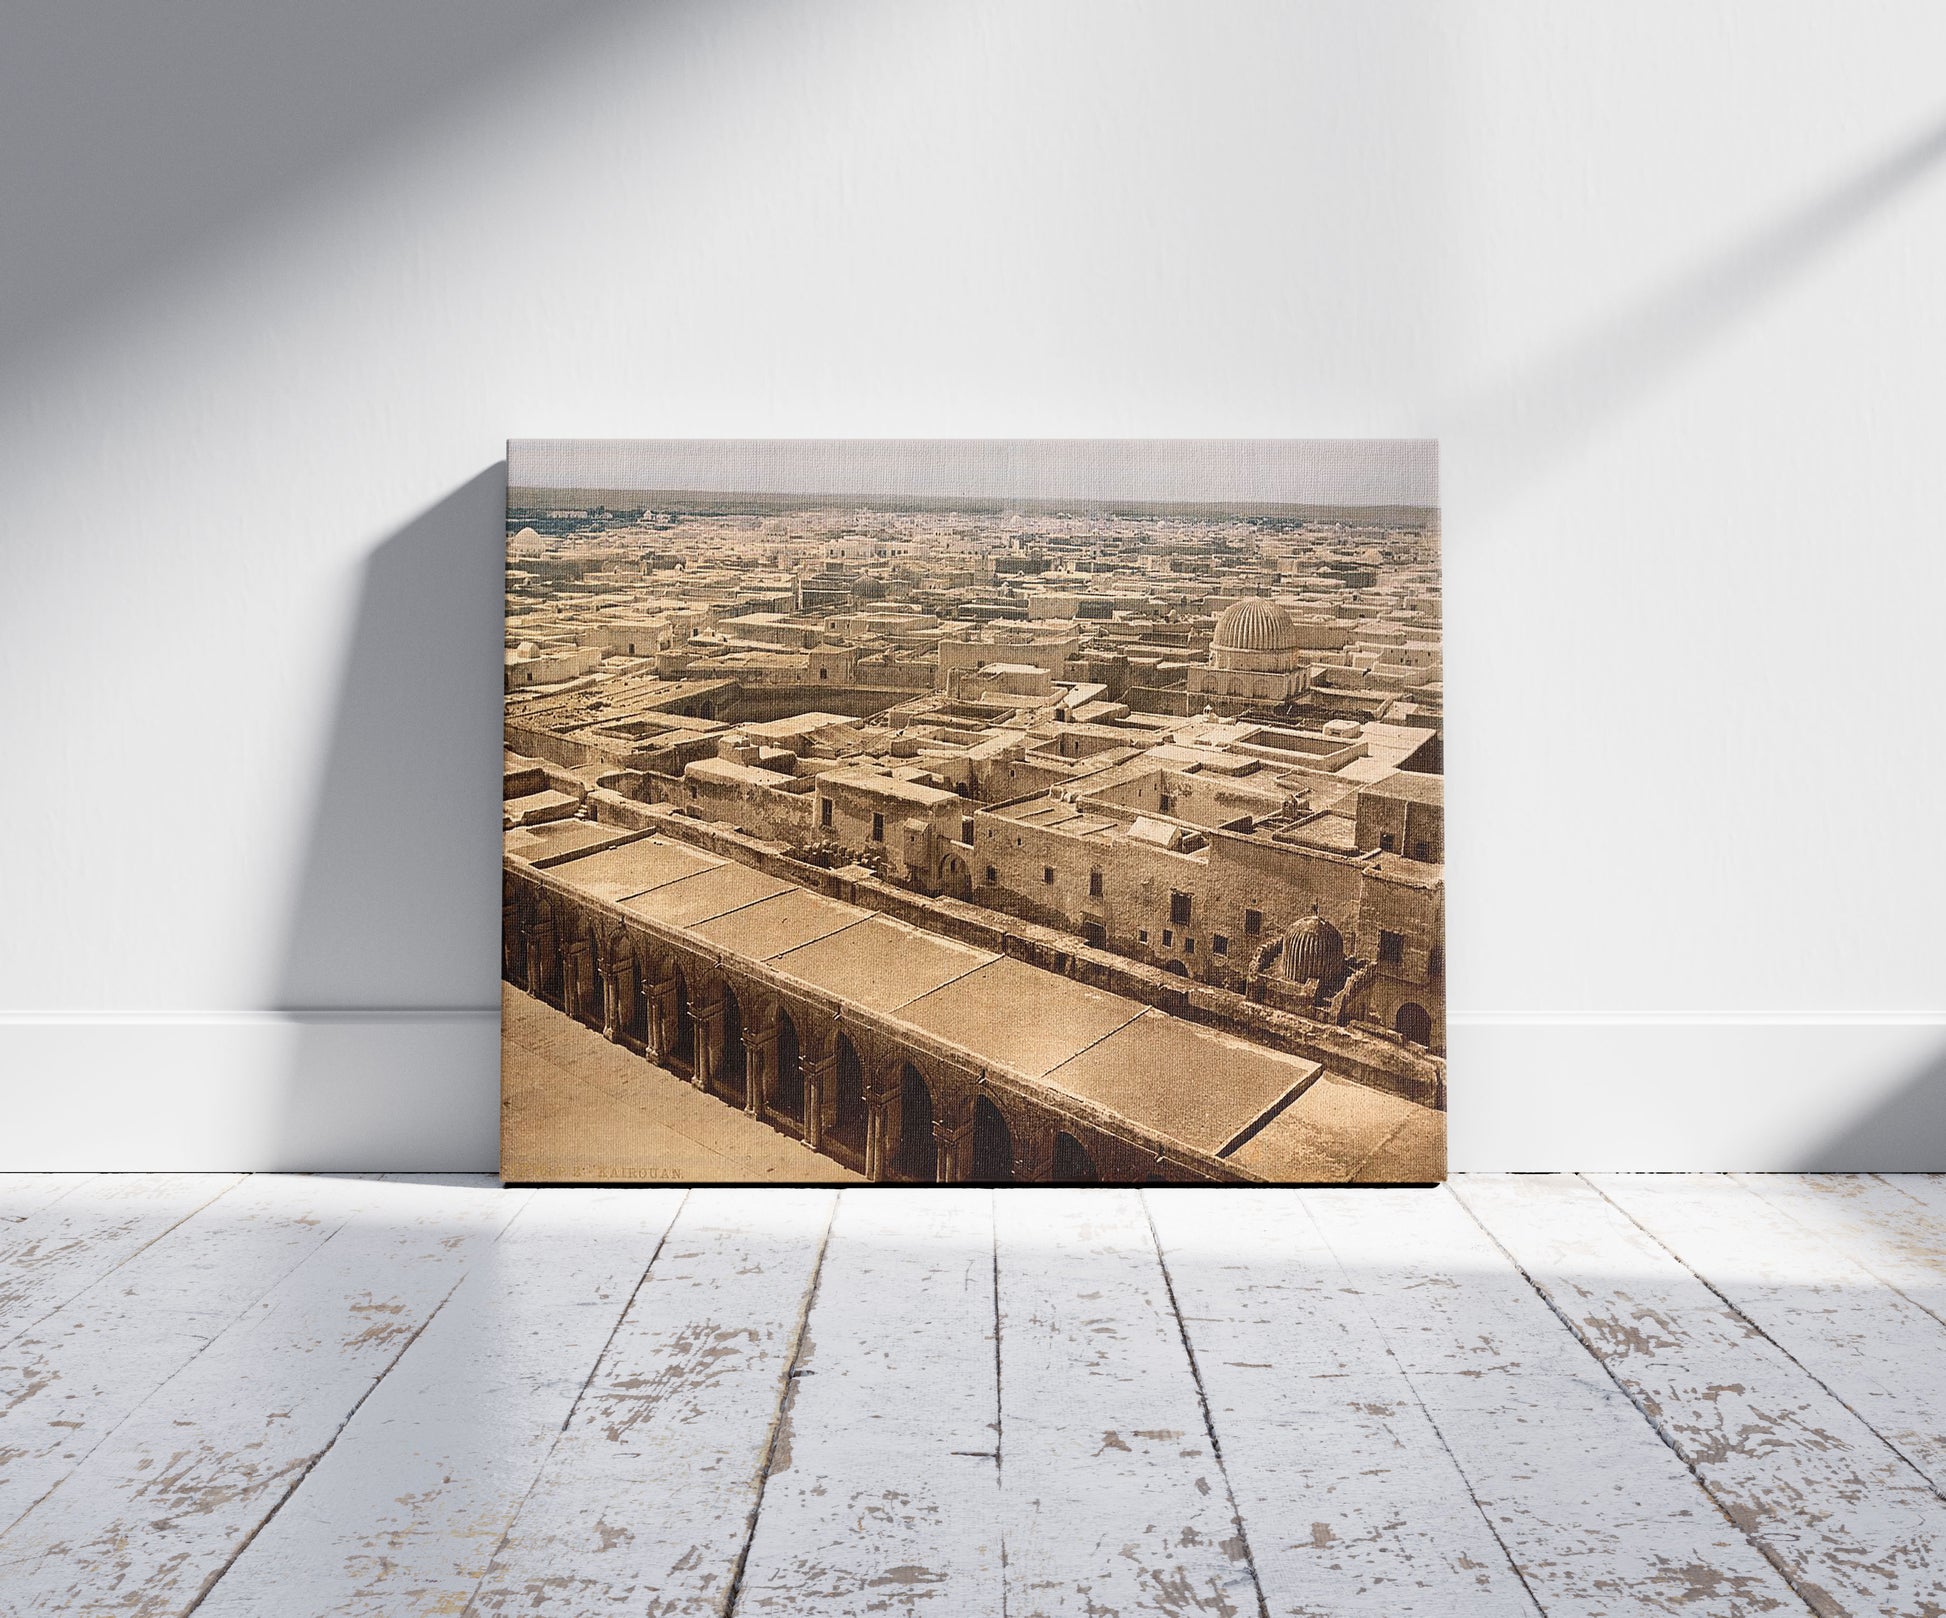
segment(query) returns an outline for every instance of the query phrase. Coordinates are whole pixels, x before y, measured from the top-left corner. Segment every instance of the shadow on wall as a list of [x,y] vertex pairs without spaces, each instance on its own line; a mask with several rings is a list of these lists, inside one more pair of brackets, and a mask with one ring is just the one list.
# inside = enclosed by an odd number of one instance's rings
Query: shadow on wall
[[390,0],[335,0],[327,6],[266,6],[259,0],[187,0],[170,6],[104,5],[98,0],[23,0],[7,10],[8,49],[0,54],[0,205],[8,222],[0,269],[8,293],[0,317],[0,364],[85,322],[91,311],[212,251],[232,232],[344,170],[384,163],[386,150],[485,83],[516,76],[577,39],[583,27],[626,12],[615,0],[435,0],[401,7]]
[[497,1160],[500,796],[503,676],[505,467],[480,472],[377,547],[367,561],[273,993],[275,1005],[292,1017],[291,1048],[273,1144],[280,1167],[489,1170]]
[[1475,504],[1490,511],[1597,435],[1609,422],[1672,379],[1890,206],[1911,193],[1946,161],[1946,118],[1932,122],[1900,146],[1775,219],[1767,226],[1622,309],[1496,387],[1454,405],[1446,438],[1481,448]]
[[1940,1044],[1872,1110],[1852,1120],[1802,1155],[1789,1167],[1800,1172],[1940,1172],[1946,1169],[1946,1042]]

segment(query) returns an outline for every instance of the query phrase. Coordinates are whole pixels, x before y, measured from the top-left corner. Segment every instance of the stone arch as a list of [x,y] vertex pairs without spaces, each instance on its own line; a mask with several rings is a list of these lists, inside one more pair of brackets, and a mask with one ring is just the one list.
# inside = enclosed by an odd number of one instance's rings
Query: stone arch
[[684,957],[686,964],[684,969],[689,981],[693,998],[698,1006],[706,1007],[721,999],[731,988],[729,981],[716,963],[705,956]]
[[667,1063],[687,1074],[693,1074],[696,1066],[696,1030],[688,982],[680,964],[672,962],[670,968],[673,985],[673,1026],[667,1034],[667,1048],[663,1056]]
[[798,1033],[802,1054],[807,1067],[835,1059],[837,1041],[841,1036],[841,1024],[823,1006],[792,1000],[783,1006],[791,1015]]
[[805,1121],[805,1074],[803,1049],[796,1022],[788,1010],[780,1005],[776,1012],[775,1067],[771,1100],[774,1109],[802,1129]]
[[975,1095],[972,1112],[972,1156],[970,1178],[976,1184],[1004,1185],[1014,1183],[1012,1131],[1004,1113],[987,1094]]
[[1164,971],[1180,977],[1187,978],[1189,974],[1186,966],[1181,960],[1171,960],[1165,964]]
[[740,976],[734,980],[726,980],[724,986],[726,991],[734,989],[745,1023],[747,1037],[754,1039],[758,1033],[773,1027],[782,1008],[778,997],[765,985],[760,982],[745,980]]
[[526,958],[524,985],[528,993],[537,999],[558,1005],[558,997],[549,995],[557,977],[558,936],[553,908],[546,896],[536,895],[525,929]]
[[958,899],[971,899],[973,889],[970,872],[966,863],[956,853],[949,853],[943,856],[940,867],[939,886],[940,892],[945,896]]
[[836,1036],[834,1086],[828,1137],[840,1144],[860,1153],[864,1151],[867,1116],[865,1074],[865,1066],[849,1034],[841,1031]]
[[914,1064],[908,1061],[901,1066],[898,1082],[898,1130],[893,1166],[897,1177],[913,1183],[930,1184],[935,1182],[937,1157],[934,1133],[934,1116],[932,1091],[924,1076]]
[[1066,1131],[1058,1131],[1054,1139],[1051,1180],[1055,1184],[1094,1184],[1099,1182],[1099,1174],[1091,1156],[1080,1141]]
[[1425,1007],[1415,1002],[1407,1001],[1400,1005],[1394,1017],[1394,1030],[1409,1043],[1425,1047],[1430,1047],[1432,1034],[1432,1022],[1430,1014]]
[[647,987],[667,983],[679,975],[681,962],[678,956],[661,946],[655,938],[637,935],[634,940],[643,984]]
[[734,989],[726,982],[721,987],[722,1004],[720,1041],[711,1076],[711,1088],[721,1097],[742,1105],[747,1095],[747,1080],[749,1057],[745,1034],[745,1012]]
[[527,902],[522,887],[508,875],[503,877],[502,941],[503,945],[503,978],[508,984],[525,987],[526,970]]
[[645,1034],[642,961],[635,945],[625,928],[617,927],[608,936],[602,954],[605,981],[603,1013],[604,1033],[619,1040],[639,1042]]
[[588,917],[578,907],[569,910],[567,921],[560,929],[561,977],[562,1008],[585,1026],[600,1028],[601,1016],[597,963],[600,957],[601,942]]

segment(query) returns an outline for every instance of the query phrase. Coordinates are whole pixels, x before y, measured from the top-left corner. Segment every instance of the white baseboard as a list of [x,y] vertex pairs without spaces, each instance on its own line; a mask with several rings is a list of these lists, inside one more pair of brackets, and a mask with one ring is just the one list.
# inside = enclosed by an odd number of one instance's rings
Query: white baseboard
[[1702,1016],[1578,1017],[1471,1014],[1449,1020],[1450,1162],[1454,1171],[1946,1171],[1946,1019],[1929,1013],[1891,1015],[1806,1013]]
[[498,1155],[499,1011],[475,1011],[0,1014],[0,1170],[494,1171]]
[[[0,1013],[0,1170],[346,1170],[493,1171],[498,1157],[498,1009],[386,1012]],[[1473,1013],[1451,1019],[1451,1165],[1456,1170],[1946,1170],[1946,1019],[1933,1014],[1574,1017]]]

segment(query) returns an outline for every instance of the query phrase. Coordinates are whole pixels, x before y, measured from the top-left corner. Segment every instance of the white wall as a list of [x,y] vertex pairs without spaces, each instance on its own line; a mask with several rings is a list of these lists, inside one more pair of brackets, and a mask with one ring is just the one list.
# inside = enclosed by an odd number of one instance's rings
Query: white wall
[[1456,1167],[1946,1166],[1946,1023],[1937,723],[1946,243],[1946,15],[1930,4],[1370,4],[562,4],[21,0],[0,65],[0,465],[4,470],[0,1166],[490,1166],[495,1123],[499,460],[505,436],[1439,435],[1446,444]]

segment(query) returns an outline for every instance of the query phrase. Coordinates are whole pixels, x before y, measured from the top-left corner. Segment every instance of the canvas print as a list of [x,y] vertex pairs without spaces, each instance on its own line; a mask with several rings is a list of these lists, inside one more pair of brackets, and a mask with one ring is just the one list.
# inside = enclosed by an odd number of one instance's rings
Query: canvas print
[[1436,445],[1419,441],[615,441],[515,441],[508,454],[503,903],[503,1176],[511,1182],[1420,1183],[1444,1178],[1446,1116],[1442,632]]

